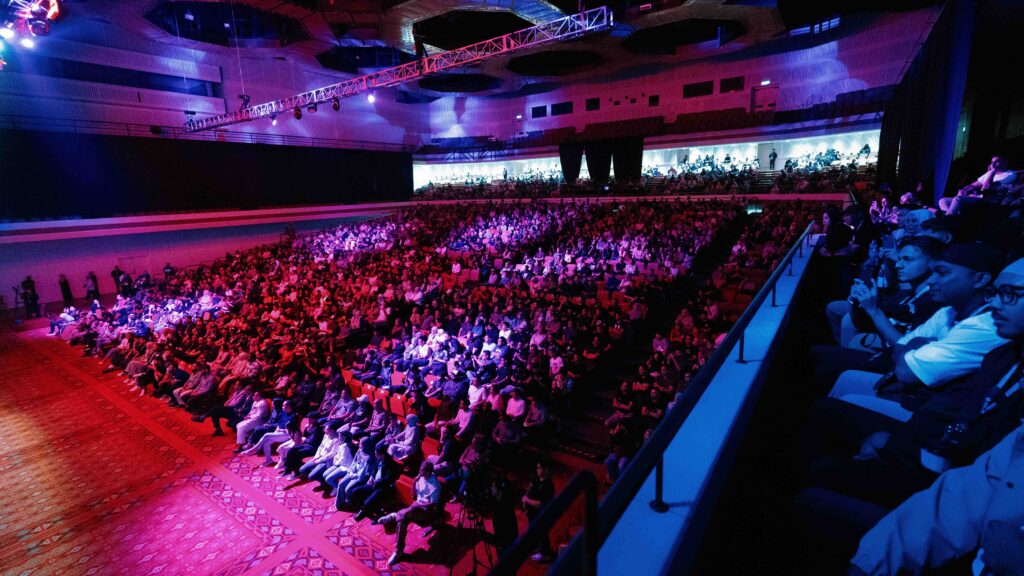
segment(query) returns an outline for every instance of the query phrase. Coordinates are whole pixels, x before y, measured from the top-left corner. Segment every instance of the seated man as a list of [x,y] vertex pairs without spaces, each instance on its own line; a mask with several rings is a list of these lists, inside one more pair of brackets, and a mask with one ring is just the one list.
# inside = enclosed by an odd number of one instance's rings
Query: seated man
[[923,398],[952,380],[972,373],[979,367],[985,354],[1007,341],[996,333],[991,311],[986,303],[986,291],[1000,267],[1001,254],[993,248],[978,242],[947,247],[930,265],[932,274],[927,282],[933,299],[946,305],[923,324],[899,339],[893,348],[894,370],[883,377],[880,373],[849,370],[840,375],[828,396],[845,400],[905,421],[910,417],[910,409],[879,399],[886,388],[915,388]]
[[397,523],[397,531],[396,550],[388,560],[388,565],[393,566],[401,562],[405,556],[404,548],[409,523],[414,523],[421,526],[432,526],[436,523],[443,520],[443,507],[441,503],[441,486],[434,474],[434,466],[429,462],[425,462],[421,465],[419,474],[414,481],[413,492],[414,500],[409,506],[395,513],[384,516],[377,522],[382,524]]
[[1019,260],[1006,268],[996,281],[996,294],[991,303],[998,334],[1012,341],[987,354],[981,368],[971,376],[952,383],[917,409],[909,421],[904,422],[861,407],[833,399],[824,399],[816,404],[802,437],[805,456],[810,464],[813,483],[883,505],[896,504],[917,490],[927,487],[938,474],[953,466],[965,465],[990,448],[1017,426],[1024,415],[1024,356],[1021,351],[1024,343],[1024,260]]
[[944,472],[931,487],[913,496],[885,517],[862,538],[858,551],[851,561],[850,576],[867,575],[914,574],[937,568],[962,557],[974,555],[973,574],[1024,574],[1024,533],[1017,528],[1024,522],[1024,498],[1020,493],[1024,484],[1024,426],[1020,426],[971,465]]
[[352,519],[358,521],[368,516],[379,514],[381,505],[391,496],[395,493],[396,485],[401,473],[400,466],[388,455],[384,446],[377,446],[375,468],[365,483],[351,490],[349,496],[350,501],[361,505],[360,509]]
[[1005,157],[993,156],[986,172],[975,181],[960,189],[955,197],[940,199],[939,208],[951,215],[958,214],[962,209],[964,204],[982,199],[987,192],[1014,184],[1017,179],[1017,173],[1008,169],[1008,163]]

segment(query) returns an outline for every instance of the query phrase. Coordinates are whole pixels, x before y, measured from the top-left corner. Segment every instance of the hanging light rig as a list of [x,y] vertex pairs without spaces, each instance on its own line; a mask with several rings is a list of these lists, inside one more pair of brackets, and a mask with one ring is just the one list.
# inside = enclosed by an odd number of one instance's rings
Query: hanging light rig
[[51,24],[61,19],[64,15],[63,3],[59,0],[0,0],[4,5],[5,14],[0,22],[0,38],[11,43],[20,36],[20,43],[26,47],[34,46],[34,38],[49,35],[51,28]]
[[301,117],[301,109],[329,102],[334,110],[338,109],[340,99],[368,93],[367,99],[372,102],[374,90],[398,85],[427,76],[509,53],[608,29],[614,25],[612,13],[605,7],[598,7],[457,49],[428,56],[412,62],[351,79],[307,92],[220,115],[194,120],[186,124],[186,132],[197,132],[264,118],[275,118],[280,114],[292,111],[297,119]]

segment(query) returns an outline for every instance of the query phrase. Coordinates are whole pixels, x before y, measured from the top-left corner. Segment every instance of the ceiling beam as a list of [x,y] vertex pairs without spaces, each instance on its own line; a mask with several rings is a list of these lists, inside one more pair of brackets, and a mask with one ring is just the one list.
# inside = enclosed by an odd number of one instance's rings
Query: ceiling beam
[[572,38],[609,28],[613,25],[613,17],[606,7],[599,7],[456,49],[429,56],[416,61],[383,70],[310,91],[220,115],[190,120],[186,125],[186,131],[195,132],[217,128],[263,118],[268,118],[300,108],[350,97],[377,89],[394,86],[430,75],[512,52],[553,42]]

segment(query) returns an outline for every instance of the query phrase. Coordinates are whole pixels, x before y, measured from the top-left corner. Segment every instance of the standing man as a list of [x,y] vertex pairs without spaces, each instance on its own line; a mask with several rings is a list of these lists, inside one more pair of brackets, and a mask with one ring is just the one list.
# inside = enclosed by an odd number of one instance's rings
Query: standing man
[[98,281],[95,274],[91,271],[87,274],[84,286],[86,293],[85,298],[89,301],[100,298],[100,293],[98,287]]
[[63,302],[63,306],[66,308],[74,305],[74,299],[69,280],[67,278],[65,274],[60,274],[58,282]]
[[22,294],[22,298],[24,303],[26,314],[26,319],[36,318],[40,316],[39,303],[39,297],[36,291],[35,282],[28,274],[21,284]]
[[775,148],[773,147],[770,152],[768,156],[769,160],[769,166],[770,170],[775,171],[775,163],[778,156]]
[[[536,475],[532,480],[526,492],[522,498],[522,504],[528,518],[532,522],[555,495],[555,490],[553,482],[550,477],[550,471],[548,465],[542,461],[537,463],[536,470]],[[554,556],[547,533],[545,534],[538,552],[532,555],[531,559],[535,562],[550,562]]]
[[114,286],[114,293],[120,293],[121,289],[121,279],[122,271],[116,263],[114,267],[110,273]]

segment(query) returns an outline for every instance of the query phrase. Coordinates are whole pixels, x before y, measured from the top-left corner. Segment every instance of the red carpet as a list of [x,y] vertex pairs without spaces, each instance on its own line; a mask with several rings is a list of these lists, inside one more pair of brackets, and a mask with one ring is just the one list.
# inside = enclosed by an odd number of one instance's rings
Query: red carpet
[[[385,562],[393,550],[394,536],[367,521],[353,522],[350,514],[338,511],[308,484],[293,485],[278,480],[276,470],[256,467],[263,458],[232,455],[233,439],[210,437],[211,425],[191,422],[185,411],[168,409],[161,401],[129,392],[123,380],[114,374],[103,374],[96,359],[77,357],[80,352],[40,329],[17,333],[0,328],[0,481],[0,574],[165,575],[269,575],[464,574],[472,570],[471,530],[449,526],[426,542],[412,529],[407,547],[412,559],[390,569]],[[543,567],[530,565],[528,572],[542,573]]]

